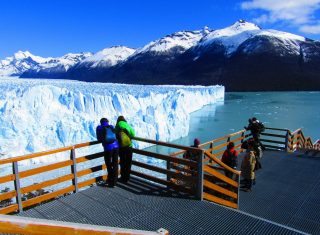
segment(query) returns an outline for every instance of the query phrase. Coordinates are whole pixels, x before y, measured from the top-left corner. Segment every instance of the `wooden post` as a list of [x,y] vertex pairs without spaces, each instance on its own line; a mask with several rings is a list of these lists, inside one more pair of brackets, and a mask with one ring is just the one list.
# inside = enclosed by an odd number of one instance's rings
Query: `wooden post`
[[21,212],[23,211],[22,200],[21,190],[20,183],[19,172],[18,168],[18,164],[15,160],[15,162],[13,162],[13,173],[15,176],[14,184],[15,190],[17,194],[16,195],[16,201],[18,205],[18,209],[20,213]]
[[239,209],[239,202],[240,192],[240,188],[241,182],[240,184],[241,175],[237,175],[238,179],[237,195],[237,206]]
[[73,180],[72,178],[72,183],[75,187],[75,190],[72,192],[77,193],[79,191],[78,184],[77,175],[77,171],[76,158],[74,146],[73,147],[71,150],[70,154],[70,158],[73,162],[73,164],[71,166],[71,172],[74,176]]
[[241,143],[245,142],[244,141],[245,132],[242,132],[241,137]]
[[[210,145],[210,149],[214,148],[213,147],[213,142],[211,142]],[[212,160],[210,158],[209,163],[212,164]],[[210,154],[213,154],[213,151],[210,151]]]
[[285,140],[285,152],[288,152],[288,148],[289,134],[289,130],[287,130]]
[[197,177],[196,194],[196,199],[201,200],[202,202],[203,198],[203,180],[204,176],[203,165],[203,160],[204,152],[205,151],[201,150],[201,154],[198,155],[200,156],[197,160]]
[[302,130],[298,131],[297,136],[298,134],[297,141],[297,146],[296,146],[298,150],[301,146],[300,140],[301,138],[301,131]]
[[[166,165],[167,169],[168,170],[170,171],[171,167],[171,161],[169,160],[166,161],[167,167]],[[170,182],[171,181],[171,177],[168,173],[167,175],[167,181]],[[167,184],[167,188],[170,188],[169,184],[168,186]]]

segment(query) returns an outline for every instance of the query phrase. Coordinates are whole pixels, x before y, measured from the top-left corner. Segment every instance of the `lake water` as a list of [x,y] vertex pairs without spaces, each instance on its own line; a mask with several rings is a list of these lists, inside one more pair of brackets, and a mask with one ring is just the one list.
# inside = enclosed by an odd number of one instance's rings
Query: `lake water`
[[256,117],[268,127],[285,128],[293,131],[301,127],[306,137],[310,136],[313,142],[320,138],[320,92],[234,92],[225,94],[225,100],[216,104],[207,106],[200,110],[195,112],[191,115],[189,135],[172,142],[179,144],[190,145],[193,143],[193,138],[198,137],[202,143],[242,129],[248,124],[248,119],[252,117]]

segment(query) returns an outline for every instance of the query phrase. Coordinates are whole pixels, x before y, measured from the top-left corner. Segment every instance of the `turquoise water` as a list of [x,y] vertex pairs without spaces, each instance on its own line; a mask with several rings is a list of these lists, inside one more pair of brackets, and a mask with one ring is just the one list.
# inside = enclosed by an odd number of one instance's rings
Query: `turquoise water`
[[190,146],[196,136],[203,142],[211,140],[242,129],[248,122],[248,118],[252,117],[256,117],[267,126],[279,128],[287,128],[293,131],[299,128],[303,128],[304,136],[310,136],[313,142],[320,138],[320,92],[241,92],[234,92],[230,93],[226,93],[224,101],[213,105],[209,105],[198,111],[191,114],[189,135],[172,142]]

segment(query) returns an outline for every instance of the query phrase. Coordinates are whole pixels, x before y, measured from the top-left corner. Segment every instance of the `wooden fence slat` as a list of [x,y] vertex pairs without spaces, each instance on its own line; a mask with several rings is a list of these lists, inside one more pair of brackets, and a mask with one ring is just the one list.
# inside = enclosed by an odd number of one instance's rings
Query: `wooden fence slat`
[[236,132],[222,137],[214,139],[214,140],[201,144],[198,146],[202,148],[208,145],[213,144],[218,142],[229,138],[237,135],[240,135],[245,132],[245,130],[241,130],[241,131]]
[[238,171],[230,167],[224,163],[213,154],[209,154],[211,153],[207,151],[204,151],[204,154],[208,156],[208,157],[219,165],[223,167],[223,168],[228,170],[233,173],[233,174],[240,175],[240,171]]
[[179,173],[173,172],[169,170],[162,168],[161,168],[154,166],[149,165],[144,163],[138,162],[133,160],[132,163],[132,164],[137,166],[143,168],[154,171],[167,175],[168,175],[172,178],[177,178],[187,180],[194,181],[198,178],[189,175],[189,176]]
[[88,142],[77,144],[75,144],[74,146],[70,146],[75,148],[73,149],[83,148],[81,147],[86,147],[98,144],[100,144],[100,142],[98,141],[91,141],[93,142]]
[[15,175],[13,174],[9,174],[11,175],[8,175],[0,177],[0,184],[7,182],[14,181],[15,179]]
[[62,195],[66,193],[72,192],[75,188],[73,185],[68,187],[67,187],[53,192],[38,196],[34,198],[32,198],[22,202],[23,208],[31,206],[42,202],[48,200],[55,198]]
[[76,163],[80,163],[88,161],[99,158],[104,156],[104,152],[100,152],[98,153],[92,154],[85,156],[76,158]]
[[189,169],[189,168],[183,166],[175,165],[177,164],[172,164],[169,166],[173,169],[178,171],[179,172],[187,173],[190,174],[194,173],[194,171]]
[[17,162],[34,158],[39,157],[45,156],[53,154],[67,151],[72,149],[72,146],[69,146],[65,147],[52,150],[46,151],[30,154],[25,155],[21,156],[4,159],[1,159],[0,161],[0,165],[10,163]]
[[96,166],[86,169],[82,170],[77,172],[77,177],[82,177],[82,176],[90,174],[101,170],[105,170],[106,168],[106,164],[101,165]]
[[286,132],[289,131],[288,129],[278,128],[265,127],[266,130],[271,130],[284,131]]
[[287,142],[279,141],[272,140],[266,139],[260,139],[260,141],[271,143],[273,143],[285,145],[286,143]]
[[89,179],[81,182],[78,182],[78,185],[79,189],[83,187],[89,186],[94,184],[100,181],[106,181],[107,179],[107,175],[103,174],[105,175],[98,176],[94,178]]
[[70,174],[63,176],[49,180],[39,183],[28,186],[21,188],[21,192],[22,194],[29,193],[29,192],[45,188],[46,187],[57,184],[70,180],[71,180],[75,177],[74,176],[73,174]]
[[[197,163],[196,162],[185,159],[180,158],[170,157],[171,156],[156,153],[143,150],[137,149],[133,149],[133,153],[134,153],[147,156],[152,157],[163,160],[167,161],[168,160],[172,162],[173,162],[181,164],[186,165],[193,167],[197,167]],[[196,150],[201,151],[201,149],[197,149],[193,148],[193,150]]]
[[146,179],[163,185],[168,186],[173,189],[179,192],[183,192],[186,193],[191,194],[191,195],[195,193],[195,191],[191,189],[189,189],[183,186],[172,183],[174,182],[169,182],[165,180],[155,177],[139,172],[135,171],[131,171],[131,174],[134,175],[138,176],[138,177]]
[[231,191],[220,186],[210,182],[211,181],[205,180],[204,181],[204,186],[208,188],[218,192],[224,194],[233,198],[236,199],[238,198],[238,195],[235,193]]
[[158,141],[144,138],[138,137],[133,137],[132,139],[140,141],[154,144],[164,146],[178,149],[189,150],[197,150],[197,148],[181,145],[174,144],[161,141]]
[[238,205],[235,203],[225,200],[209,194],[204,192],[203,195],[204,199],[220,204],[226,206],[236,209],[238,208]]
[[208,166],[204,166],[204,170],[205,172],[210,174],[229,184],[235,187],[238,187],[238,182],[235,181],[216,171],[212,169]]
[[3,193],[0,193],[0,201],[1,201],[12,198],[17,196],[17,192],[14,190],[11,191]]
[[14,212],[18,210],[18,204],[14,204],[7,207],[1,208],[0,209],[0,214],[8,214]]
[[266,133],[262,132],[261,135],[264,136],[269,136],[283,138],[285,139],[286,137],[286,135],[282,135],[274,134]]
[[233,139],[229,142],[234,142],[235,143],[239,141],[242,141],[244,138],[244,136],[241,136],[235,139]]
[[49,171],[58,169],[64,167],[71,166],[69,165],[73,164],[72,160],[68,160],[66,161],[60,162],[44,166],[28,170],[24,171],[19,173],[20,178],[23,178],[37,174],[42,173]]
[[208,151],[213,151],[218,150],[228,145],[229,143],[230,142],[226,142],[219,145],[216,145],[216,146],[207,150]]

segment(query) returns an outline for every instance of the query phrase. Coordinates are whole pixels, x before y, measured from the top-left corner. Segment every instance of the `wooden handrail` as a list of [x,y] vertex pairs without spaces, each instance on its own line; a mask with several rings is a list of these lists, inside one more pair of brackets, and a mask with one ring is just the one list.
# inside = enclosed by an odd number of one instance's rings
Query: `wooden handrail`
[[15,162],[26,160],[38,157],[46,156],[49,155],[64,152],[73,149],[79,149],[77,148],[87,147],[93,145],[95,145],[101,143],[97,141],[93,141],[91,142],[87,142],[79,144],[68,146],[52,150],[39,152],[25,155],[14,157],[4,159],[0,159],[0,165],[2,164],[6,164],[10,163]]
[[299,133],[301,130],[301,128],[298,129],[291,133],[291,135],[295,135]]
[[291,130],[283,128],[277,128],[265,127],[266,130],[273,130],[282,131],[286,131],[286,132]]
[[160,235],[167,235],[170,233],[164,229],[160,229],[154,232],[152,231],[135,230],[131,229],[120,228],[101,226],[86,224],[73,223],[67,222],[57,221],[42,219],[31,218],[19,216],[14,216],[0,215],[0,232],[3,233],[26,234],[31,235],[45,234],[50,235],[64,234],[65,235],[72,235],[76,234],[81,235],[85,235],[87,234],[94,235],[144,235],[149,234]]
[[180,145],[168,143],[166,142],[153,140],[139,137],[133,137],[134,140],[140,141],[153,144],[169,147],[178,149],[189,150],[198,150],[198,148],[191,147]]
[[214,161],[225,169],[226,169],[231,172],[237,175],[240,175],[241,173],[241,171],[238,171],[230,167],[224,163],[219,159],[217,158],[212,154],[208,151],[204,151],[205,155],[209,157],[210,159]]

